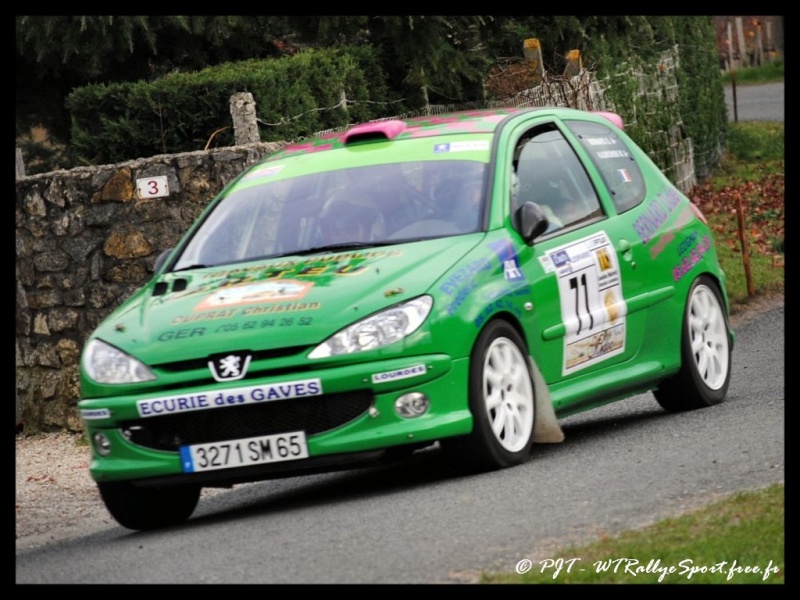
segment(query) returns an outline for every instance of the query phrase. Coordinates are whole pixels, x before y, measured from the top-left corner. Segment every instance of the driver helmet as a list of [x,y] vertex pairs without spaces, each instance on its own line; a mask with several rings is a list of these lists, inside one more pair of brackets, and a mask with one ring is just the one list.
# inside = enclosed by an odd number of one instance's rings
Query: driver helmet
[[326,243],[365,242],[374,240],[377,233],[377,226],[379,219],[378,212],[373,208],[364,204],[356,202],[349,198],[350,194],[345,191],[334,194],[324,205],[319,216],[320,231]]

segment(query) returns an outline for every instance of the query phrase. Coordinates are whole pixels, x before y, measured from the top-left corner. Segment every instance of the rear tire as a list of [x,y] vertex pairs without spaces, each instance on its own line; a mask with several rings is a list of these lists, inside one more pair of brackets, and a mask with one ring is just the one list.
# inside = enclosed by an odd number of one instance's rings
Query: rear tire
[[535,410],[533,379],[529,364],[527,349],[523,340],[514,328],[506,322],[498,320],[490,323],[481,333],[473,349],[470,360],[469,391],[469,404],[473,419],[473,429],[470,435],[442,440],[442,446],[456,468],[468,472],[480,472],[510,467],[524,462],[529,456],[533,438]]
[[706,276],[699,276],[690,289],[683,320],[681,348],[682,364],[679,373],[660,384],[654,395],[659,404],[666,410],[672,412],[687,411],[719,404],[725,399],[731,376],[731,340],[729,334],[729,325],[721,294],[715,282]]
[[183,485],[168,487],[137,487],[128,482],[105,482],[97,484],[102,499],[111,516],[122,526],[134,530],[152,530],[180,524],[189,518],[198,504],[201,488],[197,485]]

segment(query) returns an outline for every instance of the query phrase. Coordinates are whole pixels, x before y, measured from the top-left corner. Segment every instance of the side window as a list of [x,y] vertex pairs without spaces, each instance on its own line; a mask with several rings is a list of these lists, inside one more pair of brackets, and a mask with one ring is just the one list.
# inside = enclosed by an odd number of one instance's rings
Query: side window
[[597,195],[585,170],[569,143],[555,126],[551,124],[530,131],[523,135],[516,147],[514,157],[514,168],[516,175],[512,175],[512,209],[529,200],[541,206],[550,221],[549,232],[568,227],[601,217],[603,213]]
[[623,212],[641,203],[645,196],[645,188],[642,174],[625,143],[611,128],[602,124],[579,121],[567,121],[566,125],[578,138],[600,173],[610,193],[618,212]]

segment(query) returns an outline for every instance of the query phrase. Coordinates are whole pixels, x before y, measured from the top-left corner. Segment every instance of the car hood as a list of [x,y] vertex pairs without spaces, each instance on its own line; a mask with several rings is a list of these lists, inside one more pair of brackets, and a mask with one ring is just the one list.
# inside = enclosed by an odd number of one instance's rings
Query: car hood
[[291,257],[169,273],[157,277],[108,317],[97,329],[94,336],[114,345],[149,364],[186,360],[215,353],[247,349],[252,351],[316,345],[340,329],[387,307],[423,294],[462,257],[478,244],[483,235],[472,235],[304,257]]

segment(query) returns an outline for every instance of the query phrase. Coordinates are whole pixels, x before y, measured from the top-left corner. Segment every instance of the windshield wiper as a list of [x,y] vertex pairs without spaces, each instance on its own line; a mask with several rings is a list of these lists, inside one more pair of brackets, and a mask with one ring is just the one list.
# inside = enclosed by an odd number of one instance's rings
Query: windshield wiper
[[299,255],[299,256],[337,251],[377,247],[391,245],[395,245],[399,242],[393,241],[383,241],[381,242],[344,242],[311,247],[306,249],[301,249],[286,253],[284,256]]

